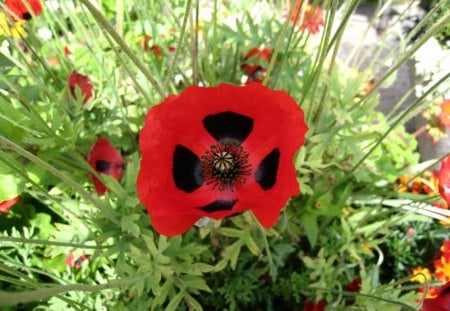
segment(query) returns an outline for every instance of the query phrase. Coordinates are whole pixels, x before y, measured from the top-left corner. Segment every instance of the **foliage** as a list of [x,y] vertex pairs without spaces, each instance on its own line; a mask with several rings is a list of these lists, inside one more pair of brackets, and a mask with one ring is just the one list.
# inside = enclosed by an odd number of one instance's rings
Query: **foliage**
[[[393,79],[396,71],[427,38],[411,43],[408,37],[386,57],[393,65],[378,79],[381,66],[375,61],[366,69],[352,68],[351,61],[337,57],[337,49],[347,22],[360,1],[323,1],[325,26],[320,35],[315,36],[292,25],[282,16],[286,9],[281,1],[101,1],[98,13],[88,0],[46,2],[41,15],[21,24],[25,31],[20,39],[0,33],[0,202],[20,195],[21,201],[0,217],[0,303],[8,309],[63,310],[105,309],[116,310],[299,310],[307,299],[325,299],[330,310],[343,310],[350,299],[354,299],[354,308],[369,310],[412,310],[417,304],[415,291],[408,286],[409,270],[429,258],[449,236],[442,226],[420,212],[414,201],[428,205],[438,200],[435,196],[399,193],[397,179],[407,171],[421,168],[415,137],[406,131],[403,124],[441,95],[434,84],[406,110],[391,117],[375,112],[380,100],[379,90]],[[288,92],[304,110],[309,129],[306,143],[294,158],[302,194],[291,199],[273,228],[265,231],[250,212],[194,227],[184,234],[169,238],[156,234],[135,190],[140,158],[138,137],[146,112],[169,94],[177,94],[190,84],[213,86],[224,82],[239,85],[247,79],[241,68],[248,50],[262,45],[273,49],[270,62],[258,61],[265,69],[264,84]],[[106,175],[97,176],[110,190],[103,196],[97,196],[89,177],[96,172],[86,161],[90,148],[103,135],[122,153],[126,169],[121,181]],[[73,97],[67,81],[72,70],[88,76],[94,87],[94,96],[84,104],[83,89],[75,88]],[[437,22],[430,17],[424,20],[431,36],[443,30],[450,17],[448,12]],[[356,278],[362,279],[360,293],[350,293],[345,287]],[[405,237],[405,229],[415,227],[415,237]],[[375,55],[386,47],[382,43]]]

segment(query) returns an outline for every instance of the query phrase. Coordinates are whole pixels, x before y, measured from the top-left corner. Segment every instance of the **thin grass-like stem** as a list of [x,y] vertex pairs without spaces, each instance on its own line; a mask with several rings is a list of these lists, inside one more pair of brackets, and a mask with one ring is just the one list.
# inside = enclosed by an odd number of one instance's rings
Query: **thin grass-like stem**
[[160,85],[153,76],[151,72],[147,68],[147,67],[135,54],[117,32],[114,28],[100,11],[88,0],[79,0],[90,12],[100,26],[104,28],[130,59],[138,68],[144,75],[163,99],[167,96],[165,92]]
[[191,12],[192,0],[187,0],[185,11],[183,19],[183,22],[181,26],[180,36],[177,43],[175,53],[172,64],[171,65],[167,73],[166,80],[165,78],[164,84],[167,90],[171,77],[172,77],[177,64],[184,41],[187,25],[189,18]]
[[76,284],[55,286],[20,292],[14,292],[0,291],[0,305],[13,305],[21,303],[26,303],[46,299],[61,294],[73,291],[91,292],[95,292],[108,289],[120,288],[122,287],[131,285],[148,277],[153,272],[149,272],[136,277],[124,279],[118,279],[112,280],[106,283],[93,285],[83,284]]

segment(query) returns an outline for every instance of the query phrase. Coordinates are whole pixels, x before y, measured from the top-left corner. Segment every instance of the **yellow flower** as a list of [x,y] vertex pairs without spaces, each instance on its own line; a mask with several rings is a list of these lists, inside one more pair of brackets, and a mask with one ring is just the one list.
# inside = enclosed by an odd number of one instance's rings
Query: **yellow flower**
[[423,284],[425,284],[425,280],[430,281],[431,281],[432,277],[431,271],[427,268],[423,268],[419,266],[418,268],[413,269],[412,273],[414,276],[409,280],[412,282],[417,282]]
[[22,22],[20,21],[13,21],[9,18],[2,12],[0,12],[0,35],[6,36],[15,39],[19,39],[25,35],[25,31],[23,27],[22,26]]

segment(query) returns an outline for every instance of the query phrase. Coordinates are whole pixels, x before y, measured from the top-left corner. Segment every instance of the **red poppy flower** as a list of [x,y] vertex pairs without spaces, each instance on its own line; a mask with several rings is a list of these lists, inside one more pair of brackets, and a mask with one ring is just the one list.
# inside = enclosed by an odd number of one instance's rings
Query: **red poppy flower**
[[171,95],[147,113],[144,127],[140,133],[141,165],[137,181],[137,194],[149,212],[154,229],[164,235],[171,236],[185,232],[201,217],[209,217],[218,219],[251,210],[262,225],[267,228],[275,224],[280,211],[290,197],[298,194],[299,188],[292,159],[297,150],[303,143],[307,129],[302,111],[291,97],[281,91],[274,91],[260,84],[254,83],[242,87],[225,84],[214,87],[190,86],[177,96]]
[[8,213],[9,209],[14,205],[20,200],[20,197],[16,196],[18,197],[16,197],[12,199],[0,202],[0,212],[3,213]]
[[77,87],[82,91],[80,92],[84,95],[83,104],[84,104],[92,97],[93,91],[93,86],[90,82],[89,78],[87,76],[80,74],[76,71],[72,71],[69,76],[68,80],[68,84],[70,92],[73,98],[76,99],[75,87]]
[[[320,27],[324,25],[324,21],[320,7],[313,5],[309,2],[305,5],[304,12],[299,12],[304,1],[304,0],[290,0],[290,6],[295,1],[295,6],[293,9],[293,13],[290,19],[290,23],[294,23],[297,19],[297,24],[303,32],[306,28],[310,33],[315,34],[320,31]],[[302,15],[297,18],[297,14],[302,14]],[[289,9],[287,9],[286,12],[289,12]],[[287,14],[284,15],[287,17]]]
[[266,48],[252,48],[247,54],[244,58],[244,63],[241,67],[247,74],[249,78],[246,83],[253,82],[262,82],[262,76],[266,70],[260,63],[269,63],[271,58],[272,49]]
[[[87,162],[95,169],[97,173],[110,175],[119,181],[123,174],[125,166],[122,158],[120,154],[114,147],[106,138],[100,137],[97,141],[92,147],[88,156]],[[95,187],[96,191],[98,195],[103,195],[107,190],[106,186],[97,178],[91,174],[90,177]]]
[[439,122],[445,127],[449,128],[450,130],[450,100],[445,100],[441,105],[441,111],[438,117],[439,118]]
[[448,206],[450,206],[450,155],[449,154],[441,163],[441,165],[440,169],[437,174],[437,177],[439,181],[439,191],[442,198],[446,201]]
[[70,252],[65,262],[66,265],[70,267],[72,267],[76,269],[80,269],[84,261],[85,261],[89,258],[84,254],[80,255],[76,260],[73,252]]
[[425,299],[421,309],[419,310],[424,311],[450,311],[450,282],[448,282],[448,283],[442,286],[438,289],[437,298]]
[[321,300],[315,304],[312,301],[308,300],[304,302],[304,311],[324,311],[326,306],[326,302],[325,300]]
[[30,13],[29,8],[31,9],[33,13],[37,16],[41,14],[42,10],[42,5],[40,0],[5,0],[5,4],[8,9],[16,18],[24,20],[29,20],[32,18],[32,14]]

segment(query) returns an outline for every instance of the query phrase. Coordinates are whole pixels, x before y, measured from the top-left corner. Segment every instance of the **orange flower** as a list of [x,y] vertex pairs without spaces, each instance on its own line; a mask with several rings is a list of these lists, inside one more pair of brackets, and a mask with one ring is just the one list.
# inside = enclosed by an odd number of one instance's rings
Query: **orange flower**
[[412,273],[414,276],[409,280],[412,282],[417,282],[423,284],[427,283],[425,281],[425,280],[429,281],[432,279],[432,275],[431,271],[427,268],[423,268],[419,266],[419,267],[413,269]]
[[434,261],[436,279],[441,280],[439,281],[449,282],[450,280],[450,262],[445,259],[449,257],[448,256],[442,255],[440,258]]
[[[320,31],[320,27],[324,25],[324,21],[320,7],[312,5],[308,1],[303,12],[299,12],[302,8],[303,0],[295,0],[295,6],[293,9],[293,13],[290,19],[290,23],[294,23],[297,19],[297,24],[303,32],[306,28],[310,33],[315,34]],[[290,4],[291,6],[294,0],[291,0]],[[298,18],[296,17],[301,14]],[[291,9],[288,9],[287,12]],[[284,15],[287,17],[287,14]]]
[[[439,288],[429,286],[428,289],[427,294],[425,298],[427,299],[431,299],[436,298],[438,294]],[[423,293],[425,292],[425,288],[419,288],[418,291],[419,293]]]
[[440,104],[441,111],[438,117],[439,122],[444,126],[448,128],[450,128],[450,98],[449,100],[445,100]]

